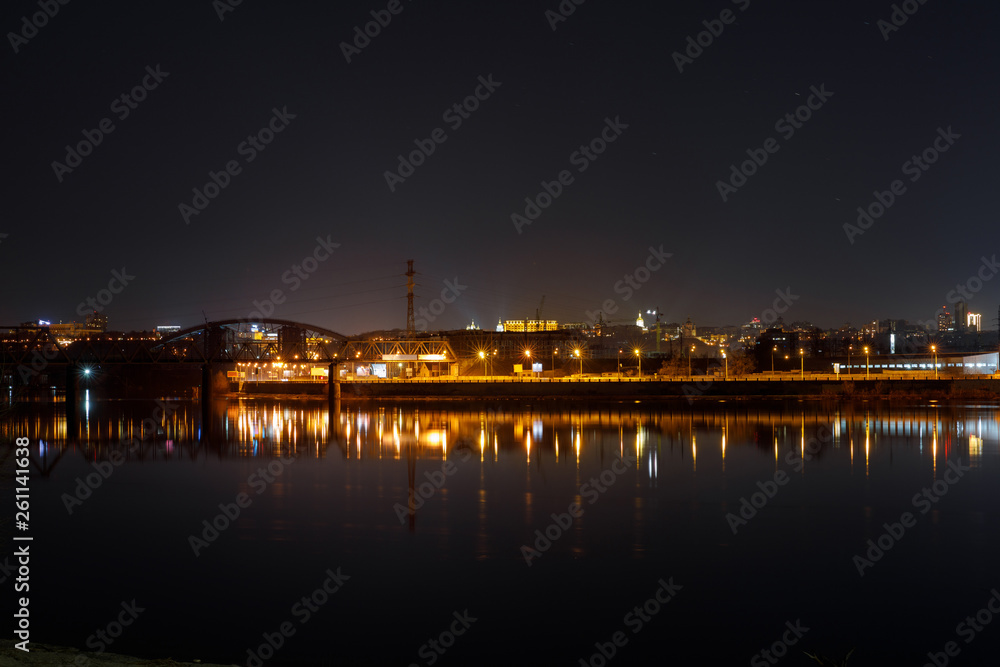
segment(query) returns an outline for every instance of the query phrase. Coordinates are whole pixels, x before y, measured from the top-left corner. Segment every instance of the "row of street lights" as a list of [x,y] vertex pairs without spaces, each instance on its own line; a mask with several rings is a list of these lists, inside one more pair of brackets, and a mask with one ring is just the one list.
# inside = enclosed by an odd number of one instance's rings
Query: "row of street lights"
[[[870,348],[864,345],[863,349],[866,359],[866,380],[870,378]],[[934,356],[935,379],[939,378],[938,372],[937,353],[936,345],[931,345],[930,348]],[[486,363],[487,355],[485,350],[479,350],[478,355],[483,362],[483,374],[488,376]],[[800,362],[800,378],[804,380],[804,350],[799,348]],[[581,350],[577,347],[572,354],[579,359],[580,367],[580,375],[583,375]],[[721,353],[725,364],[724,378],[728,380],[728,358],[724,349]],[[848,374],[852,373],[851,359],[853,345],[848,346]],[[772,350],[771,376],[775,375],[774,359],[778,349],[775,345]],[[639,376],[641,377],[641,351],[637,347],[634,351],[638,361]],[[624,350],[618,349],[618,377],[621,378],[621,355]],[[531,350],[527,348],[524,352],[530,363],[531,357]],[[689,377],[692,377],[691,356],[689,354]],[[555,366],[554,357],[558,352],[557,347],[553,352],[553,369]],[[692,345],[691,349],[692,355],[696,348]],[[789,360],[789,355],[784,355],[785,360]]]

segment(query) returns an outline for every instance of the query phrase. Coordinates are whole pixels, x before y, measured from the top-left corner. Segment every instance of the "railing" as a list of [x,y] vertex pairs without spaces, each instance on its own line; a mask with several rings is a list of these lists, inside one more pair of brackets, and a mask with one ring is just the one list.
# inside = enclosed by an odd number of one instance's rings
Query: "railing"
[[726,378],[708,375],[669,377],[664,376],[628,377],[595,377],[525,378],[505,376],[473,377],[468,376],[462,377],[446,376],[440,377],[396,378],[348,378],[340,381],[347,383],[391,384],[398,383],[402,384],[419,382],[438,383],[481,384],[564,383],[621,383],[650,382],[702,383],[709,382],[785,382],[820,381],[824,382],[871,381],[953,380],[979,380],[1000,379],[1000,374],[962,375],[948,375],[940,374],[936,379],[933,372],[908,375],[893,375],[872,374],[867,378],[862,374],[808,374],[772,375],[768,374]]

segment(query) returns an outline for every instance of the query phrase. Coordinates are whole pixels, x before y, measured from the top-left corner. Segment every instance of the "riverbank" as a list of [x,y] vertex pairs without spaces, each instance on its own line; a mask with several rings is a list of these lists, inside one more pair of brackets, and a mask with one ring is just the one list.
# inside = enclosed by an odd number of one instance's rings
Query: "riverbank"
[[[726,379],[709,376],[667,379],[649,378],[605,378],[565,379],[496,377],[492,378],[442,378],[393,380],[371,379],[340,382],[340,400],[365,399],[494,399],[515,398],[556,399],[579,398],[624,398],[640,400],[695,400],[703,398],[750,399],[759,398],[917,398],[946,399],[950,398],[992,400],[1000,400],[1000,380],[994,376],[982,376],[938,379],[885,377],[845,380],[834,376],[778,377],[758,376],[736,379]],[[233,384],[230,395],[245,397],[328,397],[327,383],[263,382],[243,385],[242,392]]]
[[163,659],[141,658],[110,653],[100,653],[81,651],[77,649],[30,642],[28,652],[16,649],[14,640],[0,640],[0,667],[23,665],[42,667],[89,667],[139,665],[158,667],[232,667],[213,663],[191,662],[177,662],[169,658]]

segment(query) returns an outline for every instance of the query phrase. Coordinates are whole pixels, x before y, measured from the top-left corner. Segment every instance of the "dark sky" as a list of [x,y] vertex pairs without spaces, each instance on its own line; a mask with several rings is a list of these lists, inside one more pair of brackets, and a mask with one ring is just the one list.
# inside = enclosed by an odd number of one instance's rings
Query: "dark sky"
[[[40,5],[20,0],[3,3],[5,204],[0,224],[0,325],[38,319],[80,320],[87,298],[101,299],[113,330],[246,317],[276,289],[283,299],[271,316],[322,325],[347,334],[406,325],[405,260],[415,259],[418,309],[434,306],[430,329],[496,324],[498,318],[532,317],[544,294],[543,318],[587,321],[611,299],[618,320],[658,306],[667,320],[713,325],[738,324],[764,314],[782,291],[794,295],[783,317],[829,327],[881,318],[929,320],[958,284],[968,285],[969,307],[993,327],[1000,285],[993,264],[982,265],[997,252],[995,179],[1000,136],[997,125],[1000,7],[996,3],[927,1],[891,33],[884,29],[894,10],[891,2],[617,2],[588,0],[552,29],[547,15],[559,2],[438,3],[402,0],[399,13],[347,62],[342,48],[387,2],[243,2],[219,18],[219,2],[69,2],[37,29],[23,27]],[[517,229],[511,218],[565,169],[572,180],[532,223]],[[390,189],[385,175],[439,127],[445,138],[413,173]],[[202,211],[185,219],[180,209],[232,160],[239,171]],[[860,235],[844,231],[896,179],[902,194]],[[719,185],[751,150],[768,160],[724,201]],[[55,166],[104,119],[115,126],[70,172]],[[480,77],[498,83],[458,125],[445,111],[476,92]],[[339,245],[302,280],[289,272],[317,249],[317,237]],[[620,122],[617,135],[594,160],[572,154],[601,136],[608,119]],[[293,115],[259,152],[242,143],[272,122],[277,111]],[[934,144],[941,131],[952,136],[927,171],[903,164]],[[675,55],[712,27],[720,33],[679,71]],[[145,79],[151,88],[131,110],[119,99]],[[811,101],[798,128],[775,124]],[[647,275],[650,248],[672,255]],[[101,294],[124,266],[128,284]],[[635,275],[637,290],[620,282]]]

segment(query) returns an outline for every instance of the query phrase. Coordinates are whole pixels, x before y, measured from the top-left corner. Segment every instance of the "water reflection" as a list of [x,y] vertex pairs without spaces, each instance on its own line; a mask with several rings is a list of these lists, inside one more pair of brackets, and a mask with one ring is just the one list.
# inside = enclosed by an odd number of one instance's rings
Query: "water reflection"
[[[469,450],[484,464],[519,456],[527,467],[551,459],[554,464],[572,463],[579,470],[581,458],[591,448],[601,457],[632,455],[652,486],[665,464],[697,474],[700,454],[724,475],[728,457],[751,450],[773,457],[776,470],[783,455],[793,451],[808,464],[834,452],[846,453],[851,471],[870,476],[874,459],[884,451],[891,465],[893,458],[892,442],[905,443],[930,458],[931,476],[936,478],[939,461],[960,457],[976,468],[987,453],[995,453],[1000,427],[1000,412],[991,405],[831,405],[811,403],[719,404],[684,406],[649,404],[610,404],[424,403],[336,404],[332,412],[325,401],[239,400],[215,401],[208,424],[204,424],[198,403],[171,400],[92,402],[85,397],[77,438],[68,438],[65,411],[58,406],[33,406],[2,425],[5,437],[30,433],[40,441],[35,470],[46,475],[68,451],[99,461],[115,450],[134,462],[211,456],[221,458],[296,456],[323,459],[335,451],[345,460],[446,460],[456,449]],[[807,457],[807,448],[814,439],[824,444],[818,452]]]
[[[1000,419],[996,405],[802,402],[638,403],[397,402],[333,404],[291,400],[218,400],[204,422],[199,403],[92,400],[78,411],[77,438],[69,438],[62,406],[30,405],[0,425],[3,437],[29,434],[38,515],[51,543],[102,545],[73,554],[76,570],[59,567],[65,551],[45,550],[49,586],[40,608],[58,608],[63,599],[88,600],[87,614],[47,621],[54,642],[80,646],[93,630],[91,609],[105,610],[144,590],[153,622],[135,626],[128,641],[174,649],[181,636],[194,656],[237,646],[212,662],[229,662],[273,625],[260,615],[288,609],[289,600],[315,586],[315,574],[340,563],[356,577],[358,595],[342,606],[332,605],[283,650],[289,662],[325,654],[331,636],[368,636],[373,618],[404,635],[403,646],[419,645],[456,606],[492,607],[496,634],[482,644],[495,653],[528,625],[552,628],[545,641],[574,641],[568,652],[592,648],[659,577],[683,574],[691,593],[663,618],[663,656],[677,642],[697,638],[726,665],[744,661],[792,613],[816,620],[816,634],[835,631],[873,651],[869,630],[890,613],[907,633],[891,640],[918,649],[940,621],[925,619],[928,595],[937,595],[948,615],[995,584],[996,524],[987,508],[994,507]],[[959,462],[980,470],[930,513],[869,577],[860,578],[850,559],[912,506],[911,497]],[[240,493],[254,492],[249,480],[281,455],[294,461],[201,557],[193,556],[187,537]],[[736,535],[726,519],[778,472],[793,480]],[[529,569],[520,551],[574,502],[585,511]],[[65,505],[96,462],[120,459],[125,461],[84,507]],[[593,481],[613,469],[614,484],[592,500]],[[926,578],[927,571],[944,571],[961,562],[961,587],[949,577]],[[214,630],[202,638],[178,621]],[[247,572],[257,574],[252,599],[247,597]],[[355,659],[367,649],[357,641],[348,645]],[[95,572],[103,576],[100,595],[91,582]]]

